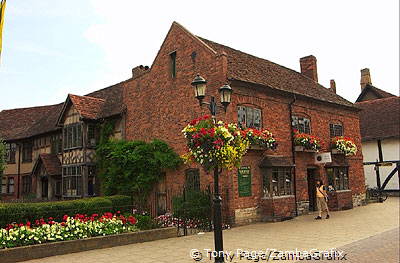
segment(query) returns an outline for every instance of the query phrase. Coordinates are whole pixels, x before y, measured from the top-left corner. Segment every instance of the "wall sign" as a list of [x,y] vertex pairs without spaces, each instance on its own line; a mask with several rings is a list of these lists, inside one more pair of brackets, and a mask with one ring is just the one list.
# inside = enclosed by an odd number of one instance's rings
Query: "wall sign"
[[238,187],[239,197],[243,197],[250,196],[252,195],[251,186],[251,173],[250,166],[241,166],[238,170]]

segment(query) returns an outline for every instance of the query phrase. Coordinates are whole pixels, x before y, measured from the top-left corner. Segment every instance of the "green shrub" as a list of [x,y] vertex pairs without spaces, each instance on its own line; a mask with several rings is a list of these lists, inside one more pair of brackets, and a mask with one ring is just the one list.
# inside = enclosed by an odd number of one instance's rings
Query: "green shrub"
[[95,213],[100,214],[107,212],[122,211],[121,208],[128,204],[128,198],[130,201],[130,197],[122,196],[115,197],[111,196],[109,197],[96,197],[65,201],[34,203],[6,203],[0,204],[0,227],[3,227],[8,224],[13,222],[20,223],[24,223],[28,221],[33,221],[42,218],[47,219],[51,216],[55,220],[61,220],[64,215],[86,214],[90,215]]
[[174,210],[173,216],[183,220],[195,220],[200,222],[200,225],[206,227],[211,220],[212,211],[211,206],[210,194],[208,192],[194,191],[187,191],[183,195],[177,196],[173,198],[173,212]]
[[112,203],[113,211],[111,212],[115,213],[118,211],[120,211],[122,213],[131,212],[132,210],[132,200],[130,196],[119,195],[116,195],[112,196],[105,196],[104,198],[111,201]]
[[133,216],[137,219],[137,221],[136,225],[139,229],[144,230],[154,229],[159,227],[159,224],[150,216],[137,214]]

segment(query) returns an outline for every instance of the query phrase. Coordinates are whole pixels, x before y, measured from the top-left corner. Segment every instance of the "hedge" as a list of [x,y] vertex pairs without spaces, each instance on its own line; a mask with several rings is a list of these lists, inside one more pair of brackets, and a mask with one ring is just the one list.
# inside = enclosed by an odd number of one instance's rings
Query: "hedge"
[[61,220],[64,215],[86,214],[90,215],[96,213],[100,214],[105,212],[128,211],[131,205],[131,201],[130,197],[122,196],[111,196],[107,197],[98,197],[88,198],[66,201],[47,202],[35,203],[4,203],[0,204],[0,228],[10,223],[24,223],[28,221],[33,221],[37,219],[44,218],[48,219],[50,217],[54,218],[54,220]]

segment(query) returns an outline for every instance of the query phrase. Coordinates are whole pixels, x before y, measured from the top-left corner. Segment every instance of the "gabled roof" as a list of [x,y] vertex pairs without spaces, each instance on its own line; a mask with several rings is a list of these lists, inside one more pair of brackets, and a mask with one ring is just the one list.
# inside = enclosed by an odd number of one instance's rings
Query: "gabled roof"
[[78,112],[82,118],[94,120],[100,117],[102,112],[103,106],[105,104],[105,100],[103,99],[87,96],[81,96],[70,94],[69,93],[67,101],[70,101],[74,106],[74,107]]
[[5,140],[15,140],[30,137],[38,133],[45,133],[56,129],[55,125],[55,121],[57,118],[63,104],[55,104],[57,105],[52,105],[35,107],[23,108],[8,110],[4,110],[0,112],[0,137]]
[[[57,126],[58,119],[64,107],[64,103],[60,103],[60,104],[7,110],[0,111],[0,138],[1,138],[7,141],[23,139],[50,132],[56,131],[61,128]],[[125,109],[123,102],[123,81],[109,87],[90,93],[85,96],[80,96],[72,95],[77,97],[77,104],[82,105],[81,109],[85,117],[92,117],[96,114],[98,118],[107,118],[122,113]],[[92,103],[103,100],[101,108],[88,109],[84,102]]]
[[361,135],[362,141],[376,140],[378,139],[393,138],[400,137],[400,97],[394,96],[385,98],[372,100],[356,103],[357,107],[363,110],[360,113],[360,123]]
[[358,97],[356,101],[356,102],[360,102],[370,100],[365,98],[366,94],[371,93],[376,96],[376,98],[380,99],[381,98],[396,97],[396,95],[389,93],[374,86],[369,84],[367,84]]
[[61,175],[62,173],[62,169],[60,161],[56,154],[41,153],[43,154],[39,154],[39,156],[32,170],[33,175],[38,168],[41,163],[44,167],[48,176]]
[[309,78],[298,72],[267,60],[234,49],[214,42],[200,37],[199,38],[204,42],[219,53],[225,52],[227,54],[228,64],[228,79],[236,80],[258,84],[282,91],[301,95],[318,100],[344,106],[355,108],[354,104],[350,102]]

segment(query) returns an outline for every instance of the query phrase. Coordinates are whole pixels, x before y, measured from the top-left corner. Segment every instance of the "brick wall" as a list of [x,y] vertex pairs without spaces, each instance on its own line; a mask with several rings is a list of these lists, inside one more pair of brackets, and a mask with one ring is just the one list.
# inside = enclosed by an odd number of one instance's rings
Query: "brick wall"
[[[180,154],[185,152],[185,140],[181,132],[183,128],[190,120],[209,113],[205,107],[200,107],[190,84],[196,74],[200,73],[207,81],[207,95],[213,95],[219,100],[217,89],[227,81],[227,58],[225,54],[217,54],[193,35],[180,26],[174,23],[167,35],[150,69],[145,73],[124,83],[124,99],[127,106],[126,137],[129,140],[137,139],[148,140],[159,138],[164,140]],[[246,215],[252,220],[256,215],[260,219],[260,208],[262,201],[262,173],[259,167],[259,163],[265,155],[276,155],[291,157],[291,122],[289,114],[289,103],[293,101],[293,97],[265,87],[237,81],[229,81],[234,91],[231,104],[226,113],[220,111],[217,115],[217,119],[232,122],[237,122],[237,105],[249,105],[262,109],[262,122],[263,128],[268,128],[275,135],[279,145],[277,150],[263,152],[251,151],[243,158],[242,166],[251,166],[252,182],[252,197],[239,197],[238,193],[237,170],[223,171],[221,178],[221,187],[227,187],[231,190],[228,205],[227,216]],[[293,107],[293,114],[305,115],[311,119],[312,135],[319,136],[325,143],[321,152],[329,151],[330,132],[328,124],[332,121],[338,121],[343,122],[344,134],[354,139],[359,149],[356,156],[347,158],[349,166],[351,195],[364,193],[364,182],[358,113],[339,106],[311,100],[298,96]],[[307,168],[316,168],[316,175],[324,179],[325,171],[323,165],[314,165],[314,154],[301,152],[295,154],[296,166],[296,186],[297,202],[307,203],[308,195]],[[198,165],[186,165],[175,172],[166,172],[166,188],[180,188],[184,182],[184,170]],[[293,214],[295,210],[294,198],[280,198],[275,208],[284,211],[282,215]],[[213,180],[212,173],[207,173],[200,168],[201,174],[201,182],[203,186],[211,184]],[[170,66],[170,52],[176,52],[176,78],[172,77]]]

